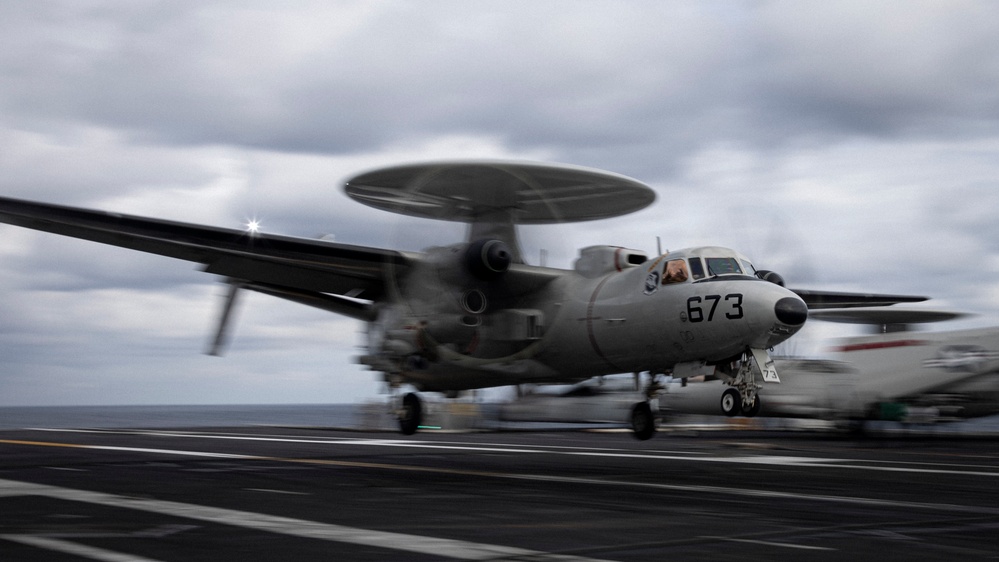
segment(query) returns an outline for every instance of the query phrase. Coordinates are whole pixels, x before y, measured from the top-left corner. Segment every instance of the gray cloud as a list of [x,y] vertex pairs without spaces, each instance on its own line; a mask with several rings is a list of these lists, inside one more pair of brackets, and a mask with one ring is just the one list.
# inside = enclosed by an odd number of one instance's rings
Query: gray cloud
[[280,9],[246,5],[139,4],[112,10],[74,3],[41,13],[6,14],[9,49],[3,67],[22,76],[3,96],[5,108],[36,123],[82,123],[119,130],[151,143],[222,144],[292,152],[345,153],[374,150],[396,140],[454,133],[499,135],[510,147],[554,147],[568,158],[636,152],[649,162],[653,147],[670,149],[656,163],[668,169],[700,146],[718,141],[783,143],[828,136],[995,132],[998,59],[990,45],[999,28],[994,8],[986,3],[955,11],[936,3],[913,6],[892,4],[736,3],[703,9],[680,3],[599,4],[475,4],[441,2],[420,4],[326,5],[296,4]]
[[[999,173],[999,9],[991,3],[883,2],[628,2],[375,2],[207,3],[66,1],[0,4],[0,194],[231,227],[258,217],[267,231],[308,237],[331,233],[340,242],[412,249],[453,241],[463,230],[379,213],[347,200],[338,186],[350,174],[401,161],[465,157],[509,157],[559,161],[612,170],[648,182],[660,193],[656,206],[632,216],[588,224],[525,229],[524,244],[529,261],[548,249],[550,264],[569,267],[579,247],[609,242],[654,252],[656,235],[667,249],[709,243],[740,248],[762,264],[802,283],[833,288],[930,294],[947,306],[980,312],[979,324],[995,323],[999,310],[999,227],[993,217]],[[307,401],[313,396],[357,398],[374,394],[373,377],[352,363],[359,325],[287,303],[254,298],[242,313],[235,348],[224,361],[198,355],[208,336],[220,289],[188,264],[0,226],[0,400],[9,403]]]

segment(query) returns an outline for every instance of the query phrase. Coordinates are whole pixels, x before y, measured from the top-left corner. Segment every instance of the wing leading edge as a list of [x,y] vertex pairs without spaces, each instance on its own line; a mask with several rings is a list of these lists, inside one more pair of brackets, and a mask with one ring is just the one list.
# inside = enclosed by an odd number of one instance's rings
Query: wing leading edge
[[[405,274],[412,259],[397,251],[213,227],[0,197],[0,222],[33,229],[161,255],[203,264],[206,272],[243,281],[249,289],[367,320],[370,312],[353,299],[377,300],[390,291],[389,282]],[[926,297],[916,296],[848,293],[792,289],[805,301],[809,309],[819,309],[882,306],[925,301]]]
[[[257,284],[262,292],[296,296],[291,300],[313,301],[321,307],[333,306],[325,295],[337,295],[373,301],[387,294],[389,280],[408,269],[409,259],[401,252],[284,236],[264,234],[141,217],[0,197],[0,222],[28,228],[161,255],[203,264],[206,272]],[[354,315],[348,308],[339,312],[352,316],[365,317],[367,313],[359,308]]]

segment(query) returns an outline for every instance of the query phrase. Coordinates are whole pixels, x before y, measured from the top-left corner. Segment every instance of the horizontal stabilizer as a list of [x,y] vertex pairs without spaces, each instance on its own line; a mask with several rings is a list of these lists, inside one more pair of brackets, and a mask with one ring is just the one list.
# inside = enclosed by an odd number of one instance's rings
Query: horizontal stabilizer
[[804,300],[808,308],[812,310],[839,308],[872,307],[888,306],[901,303],[911,303],[927,301],[929,297],[905,295],[872,294],[860,293],[838,292],[796,289],[790,289]]
[[913,324],[928,323],[952,320],[966,317],[971,315],[964,313],[951,311],[911,309],[903,308],[853,308],[851,309],[831,309],[814,311],[810,316],[815,319],[832,322],[862,325],[868,326],[873,333],[885,333],[902,332],[911,330]]
[[970,315],[960,312],[936,310],[919,310],[902,308],[880,309],[870,309],[856,308],[847,310],[836,310],[832,309],[817,311],[809,316],[813,318],[831,322],[867,325],[903,324],[927,323],[945,321],[963,318]]

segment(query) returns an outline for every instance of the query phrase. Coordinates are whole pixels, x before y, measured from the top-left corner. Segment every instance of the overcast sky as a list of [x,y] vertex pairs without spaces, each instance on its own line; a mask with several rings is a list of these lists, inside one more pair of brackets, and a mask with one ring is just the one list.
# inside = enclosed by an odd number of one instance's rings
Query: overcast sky
[[[931,295],[932,307],[974,312],[974,318],[934,329],[999,325],[999,13],[999,3],[983,2],[763,2],[512,2],[188,2],[67,0],[0,3],[0,195],[230,227],[258,218],[264,231],[306,237],[333,235],[338,242],[407,249],[458,241],[463,230],[390,215],[354,204],[340,192],[344,178],[377,166],[445,158],[512,158],[559,162],[611,170],[648,183],[659,193],[655,205],[635,215],[593,223],[529,229],[523,236],[528,262],[546,248],[551,266],[570,267],[579,247],[609,243],[654,252],[658,235],[665,249],[707,244],[733,246],[796,286]],[[0,405],[351,402],[380,397],[376,376],[352,363],[363,340],[361,323],[265,296],[249,295],[239,313],[233,344],[224,358],[204,356],[224,286],[186,262],[0,225]],[[850,327],[812,323],[800,337],[804,350]]]

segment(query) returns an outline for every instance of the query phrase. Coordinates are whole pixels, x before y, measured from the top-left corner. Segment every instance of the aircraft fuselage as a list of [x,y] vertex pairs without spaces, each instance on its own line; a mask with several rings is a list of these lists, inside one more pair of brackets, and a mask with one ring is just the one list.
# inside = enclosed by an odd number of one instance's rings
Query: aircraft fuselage
[[[532,382],[572,382],[595,376],[627,372],[669,373],[679,363],[712,364],[734,359],[751,348],[767,349],[787,339],[802,327],[808,314],[805,304],[791,291],[756,277],[749,262],[731,250],[711,247],[675,252],[638,263],[608,262],[605,267],[589,267],[582,258],[575,269],[559,271],[542,289],[521,295],[493,295],[487,283],[455,290],[441,289],[454,284],[425,282],[413,285],[400,302],[384,309],[369,331],[369,354],[364,361],[396,383],[408,382],[424,390],[456,390]],[[619,253],[620,248],[592,248],[590,253]],[[722,273],[712,272],[708,263],[729,268]]]

